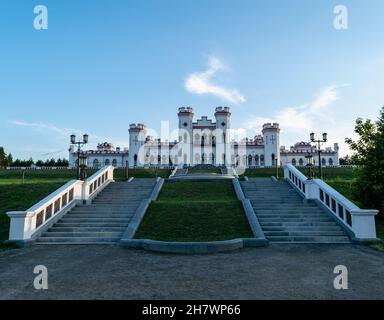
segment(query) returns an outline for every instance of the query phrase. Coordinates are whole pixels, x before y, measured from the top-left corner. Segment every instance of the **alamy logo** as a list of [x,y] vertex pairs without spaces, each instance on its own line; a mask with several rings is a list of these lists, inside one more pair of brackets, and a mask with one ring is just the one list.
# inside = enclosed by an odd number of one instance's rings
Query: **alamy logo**
[[335,278],[333,283],[336,290],[344,290],[348,289],[348,270],[346,266],[342,265],[337,265],[334,269],[333,273],[338,275]]
[[48,28],[48,10],[46,6],[42,5],[37,5],[36,7],[35,5],[33,12],[37,15],[34,19],[33,25],[36,30],[47,30]]
[[348,28],[348,10],[346,6],[342,5],[338,5],[334,7],[334,14],[337,16],[334,18],[333,25],[336,30],[347,30]]
[[34,282],[33,282],[35,290],[47,290],[48,288],[48,271],[45,265],[39,265],[34,267],[33,273],[38,275],[34,278]]

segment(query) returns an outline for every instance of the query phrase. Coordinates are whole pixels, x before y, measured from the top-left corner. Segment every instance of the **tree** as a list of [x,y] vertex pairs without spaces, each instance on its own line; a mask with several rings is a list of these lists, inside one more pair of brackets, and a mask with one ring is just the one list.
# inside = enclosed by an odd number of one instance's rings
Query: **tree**
[[5,165],[9,166],[12,166],[13,162],[13,157],[11,153],[9,153],[6,159],[7,164]]
[[3,147],[0,147],[0,169],[4,168],[6,165],[6,155]]
[[346,142],[354,153],[352,157],[353,161],[360,166],[356,170],[357,175],[355,187],[354,191],[357,198],[367,207],[379,209],[383,215],[384,209],[384,123],[384,107],[382,107],[379,118],[375,123],[368,119],[364,121],[360,118],[356,119],[355,131],[359,137],[356,142],[349,138],[346,138]]
[[345,156],[340,158],[339,161],[340,165],[351,165],[355,164],[355,163],[349,155],[347,155]]

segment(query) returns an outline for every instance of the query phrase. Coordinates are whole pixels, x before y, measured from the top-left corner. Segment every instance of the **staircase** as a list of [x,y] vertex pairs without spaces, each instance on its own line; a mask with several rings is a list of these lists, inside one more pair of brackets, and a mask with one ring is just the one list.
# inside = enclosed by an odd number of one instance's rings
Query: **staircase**
[[267,239],[273,243],[350,243],[350,240],[345,231],[330,217],[314,203],[303,203],[303,199],[300,196],[287,182],[279,181],[273,181],[269,178],[250,178],[249,180],[240,182],[245,195],[250,200],[256,215]]
[[94,199],[91,205],[85,206],[77,206],[68,213],[55,224],[36,241],[40,244],[52,244],[63,243],[67,244],[108,243],[118,242],[121,238],[136,210],[143,199],[149,198],[155,184],[155,179],[135,179],[130,182],[116,182],[109,185]]

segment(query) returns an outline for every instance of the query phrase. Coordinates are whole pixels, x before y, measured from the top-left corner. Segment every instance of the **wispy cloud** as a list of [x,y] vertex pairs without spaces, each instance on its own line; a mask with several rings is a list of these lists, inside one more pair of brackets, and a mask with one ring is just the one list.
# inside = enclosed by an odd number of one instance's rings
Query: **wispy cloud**
[[[43,132],[49,131],[55,133],[60,140],[63,138],[68,139],[69,144],[69,135],[74,134],[79,135],[77,136],[82,136],[85,132],[78,129],[70,128],[65,128],[59,127],[53,124],[46,123],[40,122],[29,122],[21,120],[11,120],[10,123],[17,126],[29,128]],[[86,132],[89,134],[90,140],[93,139],[94,143],[90,145],[96,145],[96,143],[108,141],[110,142],[117,143],[117,146],[123,146],[127,145],[128,141],[125,141],[121,139],[114,139],[110,137],[102,136],[94,134],[90,132]],[[56,152],[56,150],[49,150],[52,154]]]
[[194,93],[199,95],[210,94],[218,97],[223,100],[230,102],[234,104],[239,104],[245,102],[244,96],[240,94],[237,90],[223,87],[214,83],[215,77],[218,72],[225,69],[225,67],[221,61],[217,58],[210,55],[208,68],[206,71],[193,73],[188,76],[185,82],[185,89],[189,92]]
[[312,102],[298,106],[286,107],[278,110],[272,118],[252,117],[246,124],[247,129],[254,129],[261,126],[263,123],[270,122],[278,122],[285,132],[300,132],[303,130],[310,130],[314,128],[314,122],[320,118],[326,121],[333,123],[335,121],[323,111],[325,109],[339,99],[339,89],[349,85],[345,84],[343,85],[333,86],[329,86],[325,88],[316,96]]

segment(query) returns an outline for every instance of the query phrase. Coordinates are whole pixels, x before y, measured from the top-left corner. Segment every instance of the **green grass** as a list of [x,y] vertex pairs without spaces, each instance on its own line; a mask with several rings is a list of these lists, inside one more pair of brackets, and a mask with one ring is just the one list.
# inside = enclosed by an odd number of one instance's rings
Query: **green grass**
[[253,237],[241,203],[237,199],[230,181],[192,181],[184,182],[169,182],[165,183],[157,201],[151,204],[135,237],[138,239],[149,239],[174,242],[191,241],[199,242],[204,241],[214,241]]
[[213,173],[220,174],[221,172],[220,168],[193,168],[193,167],[188,169],[188,174],[200,174]]
[[[9,219],[5,212],[12,211],[23,211],[29,208],[45,197],[59,188],[70,180],[76,179],[76,170],[29,170],[25,171],[23,185],[23,172],[20,170],[3,171],[0,171],[0,250],[11,247],[1,242],[8,239],[9,231]],[[129,169],[129,177],[145,178],[156,177],[168,177],[172,170],[136,169]],[[117,181],[125,180],[125,169],[115,169],[114,176]],[[89,169],[87,171],[88,177],[97,171]]]

